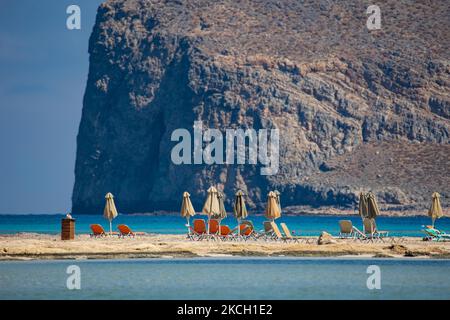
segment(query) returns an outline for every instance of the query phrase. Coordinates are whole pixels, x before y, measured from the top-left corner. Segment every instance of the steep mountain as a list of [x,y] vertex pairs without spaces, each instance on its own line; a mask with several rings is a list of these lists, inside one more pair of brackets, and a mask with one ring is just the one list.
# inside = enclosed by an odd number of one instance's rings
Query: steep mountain
[[[91,213],[101,211],[107,191],[114,194],[121,212],[130,213],[180,209],[182,191],[189,191],[195,207],[199,211],[207,189],[212,183],[225,192],[228,208],[237,189],[245,190],[249,208],[262,208],[269,190],[278,189],[282,194],[282,206],[297,205],[353,207],[359,190],[373,190],[382,203],[421,208],[428,203],[432,191],[440,191],[444,205],[449,200],[450,168],[450,7],[447,0],[410,1],[402,0],[377,1],[381,14],[381,30],[369,30],[366,25],[368,1],[295,0],[108,0],[99,7],[89,46],[90,64],[78,137],[73,206],[74,213]],[[261,175],[259,165],[176,165],[171,160],[171,152],[176,143],[170,140],[173,130],[184,128],[192,132],[195,121],[202,121],[203,127],[223,130],[233,128],[278,129],[280,133],[280,166],[276,175]]]

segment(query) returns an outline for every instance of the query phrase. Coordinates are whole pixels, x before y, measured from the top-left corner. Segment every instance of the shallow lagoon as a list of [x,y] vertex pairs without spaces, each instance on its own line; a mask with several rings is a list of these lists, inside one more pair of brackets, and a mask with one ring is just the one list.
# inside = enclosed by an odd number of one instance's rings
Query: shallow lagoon
[[[193,259],[99,260],[59,261],[22,261],[0,262],[0,299],[195,299],[450,299],[450,260],[412,259],[316,258],[200,258]],[[66,284],[69,275],[65,272],[70,265],[78,265],[81,271],[81,290],[68,290]],[[369,290],[366,283],[369,276],[367,269],[369,265],[378,265],[381,271],[381,290]]]

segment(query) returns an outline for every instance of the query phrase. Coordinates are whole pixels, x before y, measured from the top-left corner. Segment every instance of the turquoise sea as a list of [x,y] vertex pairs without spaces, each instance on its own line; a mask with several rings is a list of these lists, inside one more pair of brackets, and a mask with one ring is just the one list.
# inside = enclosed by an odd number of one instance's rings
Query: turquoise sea
[[[274,258],[229,257],[223,258],[167,259],[103,260],[27,261],[0,261],[0,299],[212,299],[450,299],[450,260],[414,259],[318,258],[300,258],[280,257]],[[32,232],[57,234],[60,230],[60,222],[64,215],[0,215],[0,233]],[[179,216],[119,215],[114,221],[114,226],[120,223],[127,224],[135,230],[155,233],[180,234],[185,232],[185,220]],[[356,216],[347,217],[325,216],[285,216],[276,221],[287,223],[291,228],[305,235],[317,235],[323,230],[337,234],[339,219],[350,219],[357,227],[361,227],[361,219]],[[393,235],[421,236],[421,226],[429,223],[428,217],[378,217],[379,229],[389,230]],[[107,229],[108,224],[101,215],[76,216],[76,233],[89,233],[89,224],[100,223]],[[366,269],[371,265],[379,266],[381,274],[381,289],[368,290],[366,282],[369,276]],[[67,269],[72,264],[80,268],[80,290],[69,290],[66,285]],[[436,225],[443,230],[450,230],[450,218],[441,218]],[[264,216],[250,216],[256,226],[262,227]],[[233,227],[237,223],[231,217],[223,222]]]
[[[63,215],[29,214],[31,215],[0,215],[0,234],[9,234],[21,232],[28,232],[56,234],[60,232],[60,226]],[[185,219],[175,215],[119,215],[113,222],[114,229],[119,224],[126,224],[136,231],[143,231],[151,233],[172,234],[181,234],[186,232]],[[290,228],[299,234],[312,236],[319,235],[322,231],[326,231],[336,235],[339,231],[338,221],[342,219],[350,219],[356,227],[362,229],[362,222],[360,216],[282,216],[277,222],[286,222]],[[421,230],[423,225],[430,225],[430,218],[425,216],[409,217],[385,217],[381,216],[377,218],[377,225],[380,230],[389,230],[391,235],[398,236],[423,236]],[[109,223],[100,215],[81,215],[76,217],[76,233],[90,233],[89,225],[95,223],[102,224],[105,229],[109,228]],[[436,223],[437,228],[450,232],[450,218],[440,218]],[[263,228],[264,216],[259,215],[249,216],[257,228]],[[229,217],[222,222],[222,224],[227,224],[232,227],[236,226],[236,221],[233,217]],[[206,216],[197,216],[201,218]]]
[[[194,259],[99,260],[0,262],[0,299],[178,299],[182,300],[195,299],[441,299],[450,299],[450,260],[388,259],[301,258],[200,258]],[[66,283],[69,276],[66,272],[70,265],[78,265],[80,272],[80,290],[69,290]],[[367,269],[371,264],[379,267],[381,288],[369,290],[367,284],[368,276]]]

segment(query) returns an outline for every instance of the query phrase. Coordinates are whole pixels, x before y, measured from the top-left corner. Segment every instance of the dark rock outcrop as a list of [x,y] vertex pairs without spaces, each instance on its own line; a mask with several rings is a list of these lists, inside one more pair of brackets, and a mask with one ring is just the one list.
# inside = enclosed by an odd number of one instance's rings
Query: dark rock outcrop
[[[94,213],[102,209],[106,192],[114,193],[120,211],[129,213],[179,209],[182,192],[188,190],[198,211],[207,189],[212,183],[224,190],[229,205],[237,188],[247,192],[249,208],[260,207],[268,191],[275,188],[282,191],[283,206],[300,204],[353,206],[359,189],[373,189],[386,203],[423,205],[432,190],[441,192],[444,204],[448,198],[450,148],[450,62],[449,58],[450,8],[445,0],[432,0],[425,3],[393,0],[378,2],[382,15],[382,30],[370,31],[366,29],[367,3],[363,1],[293,0],[195,0],[191,1],[163,0],[109,0],[100,6],[89,46],[90,66],[79,133],[73,197],[73,213]],[[175,165],[170,161],[172,131],[178,128],[191,129],[197,119],[210,128],[278,128],[280,132],[280,169],[277,175],[260,176],[259,165]],[[423,176],[430,175],[417,190],[408,180],[412,171],[422,167]],[[371,168],[339,163],[364,158]],[[426,157],[402,163],[405,152]],[[383,143],[402,146],[397,151],[378,147]],[[390,169],[388,176],[383,171],[393,162],[400,179]],[[379,153],[376,158],[366,158],[375,150]],[[440,157],[432,158],[436,149]]]

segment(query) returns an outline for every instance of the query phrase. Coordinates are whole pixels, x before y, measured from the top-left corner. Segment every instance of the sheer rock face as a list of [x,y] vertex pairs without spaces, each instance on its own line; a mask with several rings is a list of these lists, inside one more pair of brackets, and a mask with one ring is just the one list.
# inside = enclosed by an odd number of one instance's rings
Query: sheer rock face
[[[238,188],[248,194],[249,208],[260,208],[268,191],[275,188],[282,192],[283,205],[332,205],[353,206],[358,190],[374,190],[385,203],[423,205],[431,191],[439,191],[446,202],[449,178],[450,92],[449,7],[445,1],[430,0],[426,4],[395,0],[379,1],[382,17],[382,30],[370,31],[366,28],[367,3],[363,1],[231,0],[216,1],[110,0],[100,6],[90,41],[90,66],[79,133],[72,209],[76,213],[94,213],[102,209],[106,192],[114,193],[120,212],[130,213],[180,209],[182,191],[189,191],[195,207],[199,210],[207,189],[212,183],[225,192],[228,206]],[[195,120],[201,120],[207,128],[278,128],[280,132],[280,169],[277,175],[261,176],[259,165],[174,165],[170,159],[171,150],[176,143],[171,141],[171,134],[177,127],[191,130]],[[424,175],[435,174],[421,184],[420,190],[408,182],[409,169],[419,167],[425,162]],[[394,174],[383,176],[387,159],[398,164],[400,179]],[[402,162],[405,153],[427,155],[422,159]],[[370,166],[351,165],[353,159],[364,159]],[[396,150],[383,148],[383,143],[401,146]],[[369,158],[375,149],[378,158]],[[440,153],[440,157],[433,157],[434,149]]]

